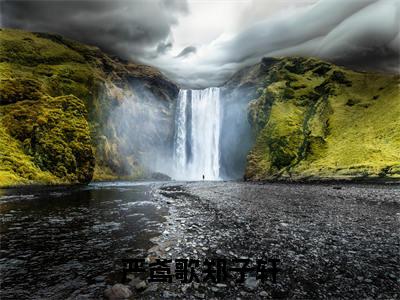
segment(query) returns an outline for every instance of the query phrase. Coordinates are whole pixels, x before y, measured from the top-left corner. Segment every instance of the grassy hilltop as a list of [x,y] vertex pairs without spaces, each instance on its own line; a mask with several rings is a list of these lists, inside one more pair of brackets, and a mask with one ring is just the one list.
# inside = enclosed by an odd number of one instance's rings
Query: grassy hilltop
[[250,103],[249,112],[249,119],[256,133],[256,142],[248,157],[245,178],[249,180],[263,180],[281,178],[297,179],[326,178],[383,177],[400,178],[400,81],[398,75],[391,75],[355,72],[313,58],[289,58],[279,59],[265,58],[262,62],[268,69],[260,80],[262,85],[257,91],[257,98]]
[[[125,62],[107,55],[97,48],[81,44],[56,35],[40,33],[32,33],[19,30],[0,29],[0,186],[30,183],[86,183],[94,179],[108,179],[124,176],[136,176],[130,173],[121,173],[124,166],[130,163],[138,176],[142,172],[134,157],[127,158],[118,154],[118,138],[113,132],[112,124],[108,122],[109,112],[124,100],[124,94],[138,95],[145,90],[161,99],[169,101],[177,94],[177,87],[162,76],[160,72],[150,67]],[[134,86],[140,81],[141,91]]]

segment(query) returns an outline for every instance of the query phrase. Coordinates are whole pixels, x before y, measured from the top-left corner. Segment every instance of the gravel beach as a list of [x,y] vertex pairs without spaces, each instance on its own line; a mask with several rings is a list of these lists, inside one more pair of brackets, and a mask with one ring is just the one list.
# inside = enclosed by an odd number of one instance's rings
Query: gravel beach
[[227,278],[226,282],[214,283],[210,281],[197,283],[149,283],[129,274],[135,297],[147,299],[172,298],[201,299],[262,299],[266,298],[325,299],[400,299],[400,266],[399,261],[400,245],[400,189],[399,185],[327,184],[286,184],[280,183],[258,184],[235,182],[198,182],[200,183],[165,184],[155,191],[156,198],[169,208],[169,215],[163,226],[162,235],[152,240],[156,245],[148,251],[147,263],[155,262],[157,258],[177,259],[182,258],[195,259],[201,262],[210,258],[238,259],[275,258],[279,260],[276,284],[270,278],[259,280],[254,272],[249,272],[244,283],[237,283],[234,277]]

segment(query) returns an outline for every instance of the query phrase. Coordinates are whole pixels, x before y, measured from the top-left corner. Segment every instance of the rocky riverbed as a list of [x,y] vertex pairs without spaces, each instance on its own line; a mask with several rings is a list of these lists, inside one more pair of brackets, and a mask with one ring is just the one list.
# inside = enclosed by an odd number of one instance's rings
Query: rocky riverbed
[[[331,184],[293,184],[279,183],[255,184],[240,182],[170,182],[166,183],[119,183],[97,184],[87,187],[22,190],[0,190],[1,228],[1,299],[8,299],[269,299],[295,298],[300,299],[398,299],[400,287],[400,189],[399,185]],[[247,271],[243,283],[237,282],[240,272],[228,270],[228,276],[218,282],[206,281],[205,263],[207,259],[227,260],[227,269],[231,268],[235,259],[250,260],[252,267],[257,259],[279,259],[276,283],[269,271],[262,281],[257,268]],[[158,259],[190,259],[200,261],[193,271],[199,278],[199,283],[194,277],[191,283],[183,283],[172,274],[178,274],[178,265],[172,261],[170,274],[164,269],[159,273],[150,274],[148,265],[156,263]],[[141,258],[145,260],[145,272],[128,272],[126,281],[122,282],[122,258]],[[150,282],[149,278],[165,278],[165,274],[172,282],[160,283]]]
[[158,188],[158,201],[169,207],[169,216],[163,226],[162,235],[153,239],[156,245],[149,250],[146,261],[150,263],[161,257],[170,259],[187,258],[203,261],[212,258],[225,258],[229,260],[240,258],[254,260],[260,257],[276,258],[280,260],[276,283],[271,278],[262,281],[256,278],[256,273],[249,272],[244,283],[237,283],[234,277],[219,283],[205,282],[183,284],[179,282],[167,283],[150,283],[136,273],[128,275],[134,298],[152,299],[169,298],[204,299],[256,299],[271,298],[324,299],[332,298],[359,299],[396,299],[400,297],[399,237],[400,221],[400,189],[398,185],[308,184],[289,184],[273,183],[264,185],[230,182],[168,184]]

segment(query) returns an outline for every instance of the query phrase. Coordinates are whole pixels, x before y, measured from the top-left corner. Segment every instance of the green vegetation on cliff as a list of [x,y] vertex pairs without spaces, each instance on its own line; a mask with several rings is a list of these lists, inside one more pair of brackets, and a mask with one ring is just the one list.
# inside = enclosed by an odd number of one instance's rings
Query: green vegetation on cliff
[[[66,183],[86,183],[93,179],[106,180],[121,178],[137,178],[149,171],[139,164],[138,156],[172,139],[170,126],[173,122],[173,100],[178,92],[177,87],[159,72],[151,67],[129,63],[105,54],[95,47],[84,45],[56,35],[0,28],[0,186],[35,183],[59,184]],[[256,98],[249,105],[249,118],[256,136],[256,142],[248,156],[245,178],[251,180],[262,180],[278,178],[304,179],[309,178],[400,177],[400,109],[399,76],[393,75],[354,72],[316,59],[295,57],[279,59],[267,58],[257,65],[243,69],[230,80],[226,90],[245,89],[244,97],[253,97],[257,86]],[[142,106],[134,106],[138,113],[157,115],[159,123],[146,126],[151,134],[130,122],[127,132],[142,141],[141,145],[133,145],[118,134],[119,129],[110,116],[127,98],[143,100],[152,109]],[[149,135],[157,137],[156,143]]]
[[257,138],[253,149],[248,156],[245,178],[249,180],[263,180],[277,178],[303,179],[312,178],[396,177],[400,177],[400,111],[399,76],[392,75],[354,72],[316,59],[296,58],[263,59],[269,66],[269,70],[262,80],[262,87],[258,91],[258,99],[251,101],[249,109],[249,119],[256,132]]
[[[31,162],[39,169],[37,173],[41,181],[52,181],[53,177],[57,178],[54,182],[89,182],[92,177],[94,165],[94,157],[91,143],[89,126],[86,118],[87,112],[85,107],[79,99],[72,96],[44,97],[33,102],[29,100],[20,101],[12,105],[1,106],[0,110],[3,115],[1,122],[4,131],[10,135],[4,141],[10,140],[11,136],[14,140],[11,145],[19,145],[25,156],[25,160],[15,159],[14,154],[7,144],[3,145],[5,152],[2,152],[2,168],[8,169],[10,173],[22,178],[34,180],[36,172],[30,168],[26,169],[25,165],[18,166],[19,162]],[[53,176],[42,177],[42,171],[49,171]],[[13,162],[8,164],[5,162]]]
[[118,153],[117,145],[118,141],[108,121],[110,111],[124,101],[123,90],[132,95],[136,93],[133,82],[139,82],[164,99],[171,99],[177,93],[176,86],[164,78],[161,73],[150,67],[128,63],[106,55],[97,48],[66,39],[58,35],[35,33],[9,29],[0,29],[0,187],[26,183],[87,183],[95,176],[99,179],[111,179],[123,176],[130,176],[141,172],[140,165],[130,173],[121,174],[119,166],[126,164],[123,156]]

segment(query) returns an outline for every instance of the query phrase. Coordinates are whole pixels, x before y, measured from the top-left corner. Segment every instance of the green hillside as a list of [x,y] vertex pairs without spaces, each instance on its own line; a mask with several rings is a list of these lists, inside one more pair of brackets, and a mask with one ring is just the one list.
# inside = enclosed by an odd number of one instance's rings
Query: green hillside
[[264,59],[264,63],[270,65],[267,73],[262,79],[262,87],[258,91],[258,98],[250,103],[249,118],[257,137],[254,147],[249,155],[245,178],[249,180],[264,180],[278,178],[296,179],[327,178],[381,177],[400,178],[400,110],[399,75],[390,75],[354,72],[313,58],[287,58],[283,59]]
[[[147,172],[140,163],[139,156],[148,153],[149,149],[171,144],[173,140],[175,101],[179,88],[154,68],[127,62],[104,53],[97,48],[66,39],[58,35],[25,32],[20,30],[0,29],[0,186],[36,183],[54,184],[75,183],[86,183],[92,180],[108,180],[124,178],[143,178]],[[249,104],[248,117],[256,137],[254,146],[247,158],[245,180],[289,179],[400,178],[400,80],[398,75],[355,72],[315,59],[294,57],[290,58],[264,58],[261,63],[244,69],[235,74],[223,88],[230,91],[242,90],[241,97],[257,97]],[[135,144],[119,135],[114,120],[110,120],[110,114],[130,97],[147,103],[148,111],[139,113],[156,116],[156,120],[147,126],[149,131],[141,131],[139,124],[130,121],[129,130],[140,142]]]
[[[142,96],[134,86],[134,82],[141,82],[147,94],[157,94],[158,98],[170,101],[177,93],[177,87],[162,76],[160,72],[150,67],[125,62],[107,55],[97,48],[81,44],[64,38],[58,35],[25,32],[20,30],[0,29],[0,186],[5,186],[28,183],[86,183],[93,179],[108,179],[140,176],[142,171],[134,156],[121,155],[118,151],[119,140],[108,120],[110,111],[124,100],[123,91],[131,95]],[[120,166],[130,166],[125,169]]]

